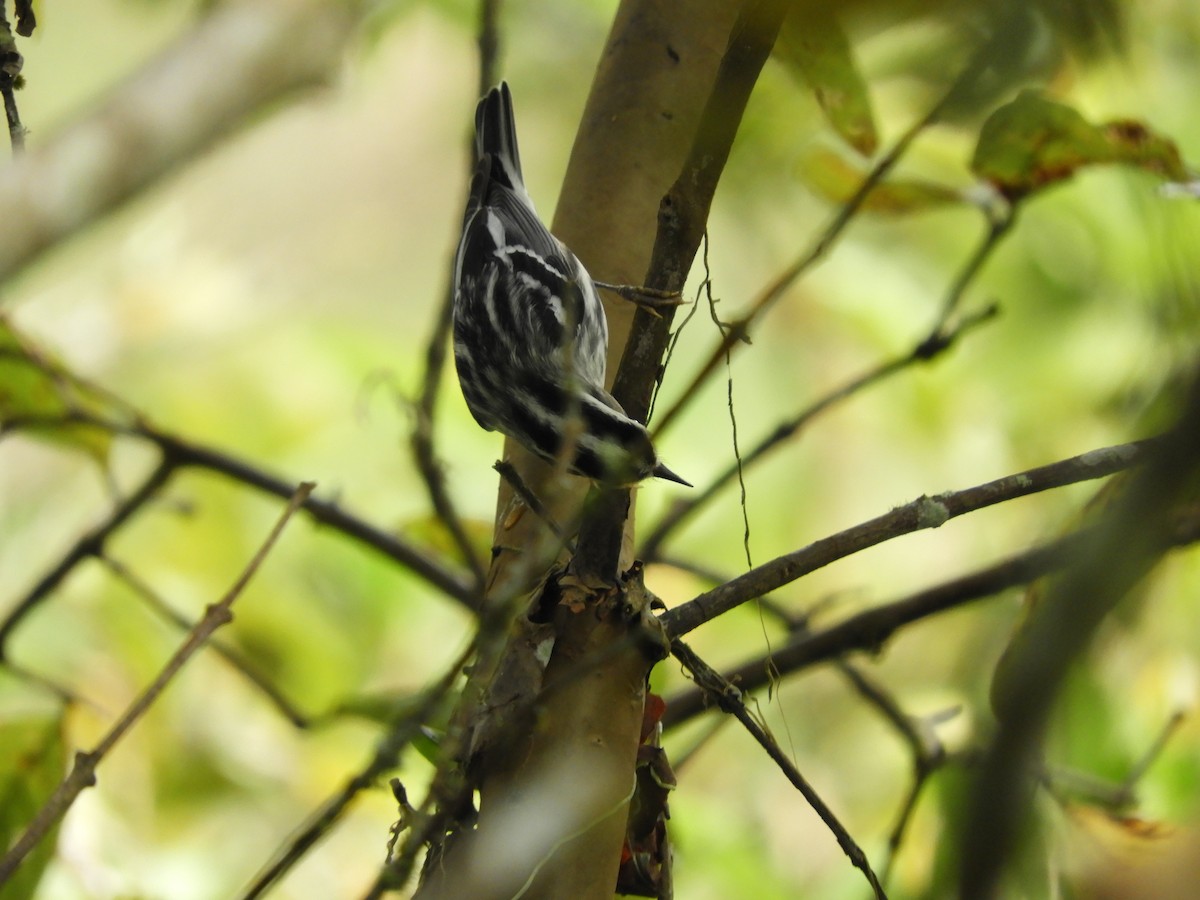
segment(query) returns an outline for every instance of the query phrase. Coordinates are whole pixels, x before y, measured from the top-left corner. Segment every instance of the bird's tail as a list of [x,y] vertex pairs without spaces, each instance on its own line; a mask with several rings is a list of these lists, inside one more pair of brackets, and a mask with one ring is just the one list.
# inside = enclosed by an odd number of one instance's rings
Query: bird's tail
[[505,81],[492,88],[480,101],[476,110],[476,158],[483,159],[486,155],[492,159],[491,177],[512,190],[526,193],[523,181],[510,91]]

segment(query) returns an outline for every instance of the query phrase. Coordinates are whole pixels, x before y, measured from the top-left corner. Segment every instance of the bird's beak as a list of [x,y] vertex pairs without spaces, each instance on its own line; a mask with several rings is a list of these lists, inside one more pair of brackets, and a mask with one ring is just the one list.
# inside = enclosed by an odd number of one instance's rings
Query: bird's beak
[[693,487],[693,485],[672,471],[664,465],[660,463],[655,466],[651,473],[653,476],[689,487]]

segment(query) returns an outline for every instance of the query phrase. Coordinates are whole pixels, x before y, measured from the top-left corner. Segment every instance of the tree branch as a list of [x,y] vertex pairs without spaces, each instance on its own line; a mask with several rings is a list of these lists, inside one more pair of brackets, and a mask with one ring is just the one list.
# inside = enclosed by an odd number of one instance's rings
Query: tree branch
[[[130,423],[115,422],[78,411],[61,418],[4,422],[6,430],[36,425],[85,423],[113,433],[133,436],[150,442],[159,449],[162,459],[140,487],[101,523],[85,533],[19,602],[0,624],[0,663],[7,658],[7,643],[16,627],[83,559],[100,555],[109,537],[160,490],[178,469],[195,468],[220,474],[239,483],[286,501],[297,491],[295,485],[228,453],[161,432],[140,418]],[[449,597],[471,610],[478,610],[480,595],[461,575],[450,570],[420,546],[378,528],[334,503],[306,495],[302,508],[311,520],[332,528],[403,565]]]
[[[822,630],[796,636],[766,657],[757,658],[726,673],[725,677],[745,691],[752,691],[767,684],[772,680],[856,650],[876,651],[899,629],[928,617],[1030,582],[1072,564],[1086,547],[1091,534],[1085,530],[1054,540],[972,573],[915,593],[903,599],[867,610]],[[704,711],[703,697],[697,691],[687,691],[669,699],[663,721],[664,727],[676,726]],[[1199,522],[1182,522],[1171,536],[1171,544],[1178,546],[1200,541]]]
[[250,0],[217,6],[214,12],[85,116],[49,142],[30,151],[0,172],[0,220],[9,226],[0,230],[0,282],[4,282],[47,250],[127,200],[263,108],[298,89],[321,83],[333,75],[354,19],[366,4],[327,3],[320,0]]
[[[12,149],[14,157],[23,152],[26,131],[21,122],[14,92],[20,84],[23,57],[17,49],[4,4],[0,2],[0,96],[3,102]],[[34,23],[31,7],[17,3],[18,33],[27,36],[32,33]]]
[[96,783],[95,772],[101,761],[148,710],[191,657],[200,649],[217,629],[232,620],[231,608],[275,544],[289,520],[316,485],[302,482],[264,542],[221,600],[209,606],[204,616],[191,630],[184,641],[151,684],[133,702],[94,748],[88,752],[77,752],[72,769],[6,854],[0,860],[0,886],[7,881],[25,858],[52,829],[82,792]]
[[[446,527],[463,561],[469,568],[476,582],[476,592],[481,594],[486,581],[486,571],[465,528],[445,485],[444,468],[437,454],[434,442],[434,420],[437,400],[440,393],[453,314],[454,290],[447,267],[447,281],[442,291],[441,302],[425,349],[425,367],[419,399],[413,408],[416,421],[410,441],[414,456],[436,514]],[[479,96],[483,95],[495,83],[499,45],[498,19],[500,0],[480,0],[477,40],[479,67]],[[474,168],[474,137],[468,141],[467,158],[468,176]],[[459,224],[456,219],[454,237],[457,242]]]
[[831,831],[854,866],[862,871],[877,898],[886,898],[885,893],[865,854],[837,818],[761,724],[752,717],[741,699],[741,694],[735,686],[706,664],[683,642],[677,639],[672,642],[672,653],[692,674],[699,689],[724,711],[734,716],[762,747]]
[[922,497],[890,512],[770,561],[666,613],[661,617],[671,637],[678,637],[747,601],[776,589],[835,561],[896,537],[923,529],[939,527],[951,519],[976,510],[1048,489],[1106,476],[1139,463],[1155,439],[1096,450],[960,491]]
[[979,52],[942,98],[914,123],[878,161],[849,200],[839,207],[814,244],[760,291],[743,315],[723,329],[722,338],[675,403],[655,423],[655,436],[659,435],[678,417],[733,349],[747,340],[751,324],[774,305],[801,276],[824,258],[874,189],[887,175],[905,153],[919,134],[936,122],[966,84],[975,78],[983,61],[983,53]]
[[[307,729],[312,723],[311,718],[302,712],[272,683],[253,667],[241,653],[221,639],[215,637],[209,641],[211,649],[231,666],[269,701],[283,717],[298,729]],[[176,611],[147,583],[127,566],[107,553],[102,551],[96,554],[98,560],[117,578],[123,582],[161,618],[186,632],[191,626],[186,617]]]
[[[870,387],[916,364],[930,362],[952,347],[960,337],[976,326],[991,320],[997,313],[997,307],[992,306],[965,320],[933,342],[927,337],[906,353],[879,364],[826,395],[795,415],[777,425],[775,429],[742,457],[741,467],[744,471],[810,425],[814,419]],[[735,461],[701,490],[676,503],[655,527],[642,545],[638,556],[647,562],[660,560],[661,545],[681,525],[710,502],[721,489],[738,477],[739,469]]]
[[1071,665],[1085,651],[1100,623],[1181,537],[1195,539],[1195,509],[1191,509],[1191,534],[1179,534],[1178,514],[1200,498],[1200,378],[1194,372],[1186,403],[1176,426],[1147,453],[1144,466],[1128,478],[1094,526],[1082,536],[1071,566],[1050,586],[1008,648],[1004,662],[1005,682],[1002,702],[993,701],[1001,728],[985,753],[968,802],[960,861],[960,896],[988,898],[996,896],[1002,873],[1013,851],[1029,800],[1028,782],[1039,756],[1043,736],[1061,685]]
[[7,662],[9,640],[20,621],[54,590],[77,565],[87,558],[101,554],[109,537],[161,490],[172,476],[176,466],[163,459],[138,488],[109,514],[104,521],[87,531],[34,586],[25,596],[20,599],[0,624],[0,662]]
[[374,787],[382,776],[398,767],[401,754],[421,733],[421,727],[432,717],[462,673],[474,649],[473,645],[461,654],[438,682],[426,690],[417,706],[391,723],[378,741],[371,760],[310,816],[307,824],[294,835],[271,863],[261,871],[243,895],[243,900],[251,900],[261,896],[281,879],[314,846],[333,829],[353,800],[362,792]]

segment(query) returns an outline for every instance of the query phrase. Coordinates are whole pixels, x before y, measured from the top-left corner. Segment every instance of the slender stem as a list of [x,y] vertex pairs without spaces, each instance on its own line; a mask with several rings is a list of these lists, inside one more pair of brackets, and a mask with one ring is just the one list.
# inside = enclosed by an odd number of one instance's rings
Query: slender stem
[[190,631],[183,642],[155,679],[130,705],[94,748],[87,752],[77,752],[72,770],[56,789],[11,848],[0,860],[0,885],[8,880],[24,859],[53,828],[83,791],[96,783],[96,767],[155,702],[187,662],[210,638],[215,631],[232,620],[231,607],[261,566],[292,516],[315,486],[311,483],[301,483],[266,539],[220,601],[209,606],[204,616]]
[[878,161],[849,200],[838,209],[812,246],[798,257],[759,292],[744,314],[724,328],[721,340],[681,394],[680,399],[656,420],[654,433],[656,437],[670,425],[699,393],[700,388],[717,369],[728,353],[747,339],[751,325],[774,305],[800,277],[824,258],[871,193],[903,156],[917,137],[938,119],[964,83],[974,77],[978,64],[974,61],[935,105],[913,124]]
[[0,624],[0,662],[7,662],[9,639],[21,621],[47,596],[58,587],[70,572],[85,559],[103,554],[106,540],[148,502],[157,495],[170,479],[175,470],[175,465],[164,458],[136,490],[107,516],[105,520],[86,532],[30,590],[16,604]]
[[829,807],[803,776],[763,726],[753,718],[742,701],[740,691],[703,661],[683,641],[675,640],[672,644],[672,653],[692,674],[699,688],[723,710],[733,715],[763,748],[827,826],[853,864],[862,871],[877,898],[885,898],[886,895],[865,854]]
[[960,491],[922,497],[882,515],[768,562],[669,611],[662,618],[671,636],[678,637],[749,600],[780,587],[833,562],[901,535],[924,529],[938,527],[953,518],[1012,499],[1077,482],[1103,477],[1128,468],[1143,460],[1154,440],[1119,445],[1097,450]]
[[[768,456],[822,415],[874,385],[916,364],[931,362],[952,347],[960,337],[973,328],[994,318],[998,308],[991,306],[972,317],[965,319],[949,331],[940,334],[936,341],[927,337],[904,354],[878,364],[835,389],[796,414],[781,422],[742,457],[741,468],[748,468]],[[660,559],[662,545],[678,528],[712,501],[721,489],[739,476],[739,465],[735,462],[730,465],[701,490],[674,505],[658,523],[643,542],[638,555],[647,562]]]

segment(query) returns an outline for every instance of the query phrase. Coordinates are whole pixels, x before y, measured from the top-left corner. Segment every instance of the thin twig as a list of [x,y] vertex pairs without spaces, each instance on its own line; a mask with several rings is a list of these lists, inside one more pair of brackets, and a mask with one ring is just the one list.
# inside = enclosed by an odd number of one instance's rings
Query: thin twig
[[[945,713],[930,717],[915,717],[906,713],[889,691],[854,664],[839,657],[834,664],[863,698],[880,712],[901,737],[909,749],[912,766],[912,782],[888,835],[887,852],[880,870],[881,881],[885,885],[889,883],[892,865],[901,846],[921,793],[931,775],[943,766],[948,758],[944,748],[931,723],[945,720]],[[956,715],[958,710],[951,710],[950,715]]]
[[13,607],[0,624],[0,662],[7,662],[9,639],[20,622],[47,596],[54,590],[79,563],[88,558],[102,553],[109,537],[162,490],[174,472],[175,466],[164,458],[154,469],[141,485],[111,512],[103,521],[86,532],[58,561]]
[[1148,749],[1130,768],[1125,777],[1119,782],[1064,767],[1045,765],[1040,774],[1039,780],[1053,797],[1061,802],[1066,796],[1081,797],[1089,803],[1100,805],[1111,811],[1124,810],[1137,802],[1136,788],[1150,766],[1157,760],[1176,731],[1187,716],[1181,711],[1176,711],[1163,725]]
[[415,421],[410,441],[416,463],[437,518],[445,527],[461,559],[468,568],[474,580],[475,593],[481,593],[486,579],[486,571],[459,513],[446,487],[444,467],[435,450],[433,438],[433,410],[439,378],[431,374],[443,364],[441,358],[434,362],[431,358],[420,403],[413,408]]
[[[344,509],[335,502],[308,497],[301,508],[316,522],[332,527],[400,563],[453,599],[472,609],[478,607],[479,593],[458,574],[446,568],[426,550],[403,538],[380,529]],[[216,449],[188,441],[153,429],[142,423],[131,432],[156,444],[165,455],[181,467],[195,467],[219,473],[236,481],[282,499],[288,497],[294,489],[293,483],[275,476],[243,460]]]
[[[731,467],[736,476],[739,489],[739,505],[743,526],[743,549],[747,568],[753,568],[753,562],[750,545],[751,533],[745,477],[745,458],[741,452],[734,398],[734,386],[731,351],[727,349],[725,355],[726,389],[726,402],[731,430],[731,447],[734,461]],[[703,289],[705,293],[711,318],[718,328],[724,328],[724,324],[719,320],[716,309],[717,301],[713,296],[711,272],[709,268],[707,230],[705,234],[703,259],[704,271]]]
[[931,362],[950,349],[963,335],[994,318],[999,310],[994,304],[971,316],[966,317],[950,330],[936,333],[936,340],[926,337],[907,352],[884,362],[857,376],[778,425],[743,456],[740,463],[732,463],[705,487],[675,504],[644,540],[639,552],[640,557],[646,561],[659,560],[662,544],[677,528],[707,505],[724,486],[740,476],[740,471],[757,463],[809,425],[815,419],[868,388],[913,365]]
[[672,653],[692,674],[699,688],[725,711],[733,715],[763,748],[831,831],[854,866],[862,871],[877,898],[885,898],[886,895],[865,854],[834,814],[765,729],[748,711],[737,688],[704,662],[681,640],[673,640]]
[[1016,207],[1009,207],[1001,214],[988,213],[988,228],[975,250],[962,267],[943,300],[939,316],[930,332],[929,340],[935,340],[941,335],[956,311],[968,287],[1014,225],[1016,220]]
[[11,145],[14,156],[22,153],[25,148],[25,142],[26,130],[21,122],[15,96],[15,80],[4,74],[0,74],[0,95],[3,99]]
[[[1009,588],[1023,585],[1070,565],[1089,537],[1090,531],[1080,531],[1045,543],[972,573],[914,593],[900,600],[869,609],[824,629],[795,637],[782,647],[774,650],[769,659],[758,657],[724,673],[724,677],[747,691],[758,689],[773,680],[767,670],[769,661],[776,676],[793,673],[857,650],[876,651],[898,630],[934,615],[996,594]],[[668,699],[664,727],[676,726],[705,711],[704,697],[697,691],[687,691]],[[1171,535],[1172,546],[1184,546],[1200,540],[1197,522],[1182,521]]]
[[964,84],[975,77],[980,61],[972,61],[947,92],[919,119],[912,125],[878,161],[849,200],[839,208],[822,231],[814,244],[763,288],[742,316],[727,325],[721,340],[676,402],[657,420],[654,433],[657,438],[699,393],[700,386],[714,373],[721,362],[737,345],[746,341],[751,324],[774,305],[801,276],[824,258],[874,189],[895,166],[919,134],[936,122]]
[[552,535],[573,555],[576,551],[576,545],[570,531],[565,530],[552,516],[548,509],[524,481],[515,467],[506,460],[498,460],[492,468],[506,481],[521,500],[547,527]]
[[[20,84],[21,73],[23,66],[23,57],[17,49],[12,29],[8,20],[4,3],[0,2],[0,96],[3,100],[13,156],[17,156],[24,151],[24,142],[26,131],[21,122],[15,98],[15,91]],[[28,16],[27,21],[22,14],[21,4],[18,4],[18,32],[26,36],[31,33],[33,25],[32,11],[25,5]]]
[[940,526],[951,519],[996,504],[1056,487],[1106,476],[1132,467],[1144,459],[1154,439],[1097,450],[960,491],[922,497],[878,517],[817,541],[803,548],[770,561],[667,612],[662,618],[671,636],[677,637],[753,598],[776,589],[835,561],[904,534]]
[[1122,787],[1128,795],[1132,796],[1134,790],[1152,764],[1157,760],[1186,717],[1184,711],[1176,711],[1166,722],[1155,740],[1142,756],[1131,768],[1122,783]]
[[[863,699],[878,710],[899,734],[909,748],[912,760],[913,782],[889,834],[888,853],[880,870],[880,880],[886,886],[889,880],[891,865],[900,846],[920,793],[929,777],[943,765],[948,758],[944,747],[933,728],[933,723],[946,720],[945,711],[929,717],[917,717],[907,714],[888,690],[869,676],[857,665],[839,656],[833,664]],[[796,639],[810,633],[811,609],[798,616],[768,596],[758,600],[761,610],[778,620]],[[699,742],[686,752],[689,757],[728,719],[716,718]],[[689,566],[683,568],[716,583],[726,580],[716,573]],[[780,678],[771,657],[763,658],[763,668],[773,683]],[[674,768],[678,772],[683,764],[678,759]]]
[[501,0],[480,0],[477,40],[479,68],[478,96],[483,96],[497,81],[498,62],[500,50],[499,15],[502,4]]
[[[644,285],[668,293],[681,291],[707,226],[709,209],[751,93],[778,34],[788,4],[777,0],[761,0],[741,6],[687,156],[678,176],[660,202],[657,231]],[[671,310],[659,317],[639,306],[614,382],[613,395],[629,415],[645,422],[662,357],[669,342]]]
[[[417,465],[436,515],[446,528],[463,562],[468,566],[475,581],[476,590],[481,593],[486,580],[486,570],[468,534],[458,510],[446,488],[444,467],[436,451],[434,439],[434,424],[436,405],[440,392],[453,316],[454,287],[448,274],[432,329],[426,344],[424,373],[419,399],[413,407],[415,423],[410,442]],[[477,40],[479,62],[478,96],[482,96],[495,82],[500,41],[498,26],[500,0],[480,0]],[[474,171],[474,141],[473,137],[468,141],[467,158],[467,173]]]
[[642,286],[609,283],[593,279],[593,284],[598,288],[612,293],[625,300],[651,311],[662,308],[673,308],[684,304],[680,291],[658,289]]
[[421,701],[416,707],[390,724],[378,741],[371,760],[310,816],[308,822],[260,873],[242,896],[246,900],[259,897],[282,878],[312,847],[331,831],[358,794],[375,786],[381,777],[398,766],[401,753],[420,733],[421,726],[429,720],[459,678],[474,649],[471,645],[458,657],[439,681],[426,691]]
[[[266,698],[284,718],[301,730],[311,726],[312,720],[298,709],[278,688],[259,672],[234,648],[215,636],[209,643],[212,649],[228,663]],[[105,552],[96,553],[97,558],[116,577],[122,581],[158,615],[166,621],[185,631],[192,626],[185,616],[177,612],[146,582],[126,565]]]
[[217,629],[232,620],[231,608],[274,546],[287,523],[316,485],[306,481],[299,486],[264,542],[220,601],[210,606],[154,680],[131,704],[91,752],[77,752],[72,770],[40,809],[26,829],[0,861],[0,885],[8,880],[23,860],[53,828],[83,790],[96,784],[96,767],[154,703],[186,663],[206,642]]
[[[157,494],[177,470],[191,467],[215,472],[240,483],[287,501],[297,486],[226,452],[178,438],[156,429],[140,418],[132,423],[111,421],[79,411],[51,419],[4,423],[9,426],[85,423],[114,433],[130,435],[153,443],[163,456],[147,480],[103,522],[83,535],[13,608],[0,624],[0,664],[6,660],[8,640],[16,627],[81,561],[102,551],[105,541],[149,500]],[[454,600],[475,611],[482,595],[475,587],[419,546],[374,526],[335,503],[309,496],[304,502],[303,511],[314,521],[330,527],[404,565]]]

